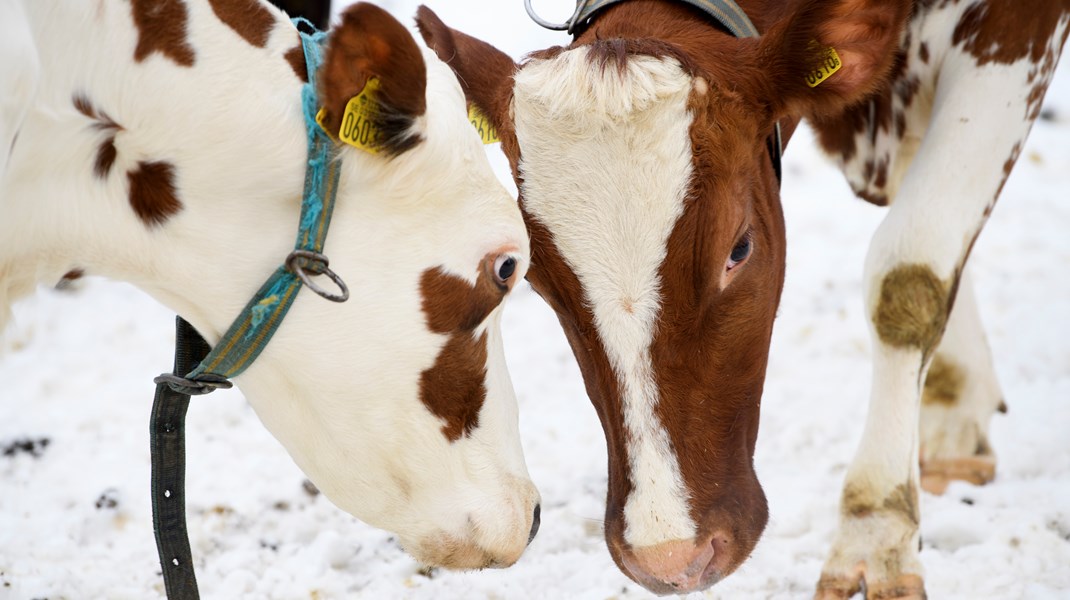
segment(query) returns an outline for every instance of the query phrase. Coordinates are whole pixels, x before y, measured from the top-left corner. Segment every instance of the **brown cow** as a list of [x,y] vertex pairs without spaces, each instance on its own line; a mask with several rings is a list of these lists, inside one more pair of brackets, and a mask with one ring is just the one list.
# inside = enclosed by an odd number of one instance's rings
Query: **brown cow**
[[762,37],[741,40],[691,2],[632,0],[611,4],[578,23],[572,45],[536,52],[521,66],[483,42],[450,29],[424,8],[418,20],[426,40],[459,75],[469,100],[483,108],[500,130],[534,248],[528,280],[556,311],[581,368],[610,446],[605,536],[613,558],[626,574],[656,593],[705,589],[738,567],[753,549],[767,521],[766,502],[752,465],[770,335],[784,274],[784,232],[777,181],[767,150],[777,121],[788,136],[800,118],[812,119],[824,147],[838,158],[858,195],[891,207],[870,248],[865,271],[865,300],[873,334],[875,370],[871,410],[861,448],[846,478],[840,530],[817,590],[820,597],[847,598],[864,585],[869,598],[922,597],[924,590],[918,556],[918,481],[937,491],[952,477],[985,483],[995,471],[985,433],[1001,397],[963,266],[1030,129],[1066,38],[1070,1],[848,0],[740,1]]

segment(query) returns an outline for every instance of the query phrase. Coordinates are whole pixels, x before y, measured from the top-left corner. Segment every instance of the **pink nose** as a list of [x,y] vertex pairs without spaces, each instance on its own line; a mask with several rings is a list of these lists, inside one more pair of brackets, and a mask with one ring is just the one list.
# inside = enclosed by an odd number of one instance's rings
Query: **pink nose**
[[[621,559],[627,574],[650,591],[663,595],[670,594],[680,594],[708,588],[724,576],[723,569],[728,561],[723,545],[726,541],[723,536],[713,535],[696,544],[696,540],[675,540],[642,547],[634,547],[622,552]],[[719,554],[717,545],[722,545]]]

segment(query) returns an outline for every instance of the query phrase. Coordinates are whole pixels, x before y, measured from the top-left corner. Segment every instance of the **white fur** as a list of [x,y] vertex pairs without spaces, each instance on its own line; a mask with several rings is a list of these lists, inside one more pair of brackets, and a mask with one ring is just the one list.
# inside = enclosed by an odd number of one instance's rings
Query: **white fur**
[[588,63],[585,47],[563,53],[551,61],[533,61],[517,74],[514,90],[516,130],[523,154],[520,166],[526,210],[551,230],[557,249],[579,279],[601,339],[620,384],[632,491],[624,508],[626,542],[637,548],[672,540],[693,538],[697,529],[688,512],[688,494],[671,441],[654,411],[660,396],[653,375],[650,349],[661,304],[658,270],[665,257],[667,240],[682,211],[691,174],[690,119],[686,104],[693,82],[675,61],[632,56],[622,75],[613,64],[604,69]]
[[[21,130],[8,168],[0,180],[0,312],[37,282],[52,283],[69,268],[132,282],[187,318],[213,344],[253,293],[292,249],[303,183],[306,148],[298,79],[281,55],[297,43],[297,34],[280,13],[266,48],[254,48],[216,18],[205,0],[187,0],[189,41],[197,56],[193,68],[181,67],[157,53],[138,64],[132,59],[137,38],[128,1],[108,0],[93,3],[29,0],[23,5],[28,19],[7,19],[10,0],[3,0],[0,40],[32,32],[40,58],[41,86],[24,120],[4,106],[2,133]],[[422,271],[436,266],[475,282],[479,263],[487,253],[508,252],[519,258],[518,278],[526,271],[529,247],[519,211],[491,171],[476,133],[467,122],[463,94],[452,72],[427,49],[427,115],[416,122],[425,141],[393,160],[346,148],[336,208],[325,249],[333,269],[349,283],[353,299],[339,306],[304,290],[263,354],[237,381],[262,421],[332,502],[371,524],[399,533],[402,543],[424,560],[449,564],[449,557],[434,554],[446,537],[500,565],[513,562],[526,545],[537,495],[527,475],[519,442],[516,403],[502,354],[498,307],[479,329],[488,333],[487,396],[475,431],[451,444],[441,432],[442,422],[422,405],[418,392],[420,373],[431,366],[447,338],[428,329],[418,286]],[[145,227],[128,205],[126,173],[141,159],[173,162],[182,210],[158,228]],[[74,93],[81,93],[124,128],[116,136],[118,159],[106,181],[93,176],[92,162],[102,135],[71,105]],[[7,53],[0,63],[0,82],[25,77]]]

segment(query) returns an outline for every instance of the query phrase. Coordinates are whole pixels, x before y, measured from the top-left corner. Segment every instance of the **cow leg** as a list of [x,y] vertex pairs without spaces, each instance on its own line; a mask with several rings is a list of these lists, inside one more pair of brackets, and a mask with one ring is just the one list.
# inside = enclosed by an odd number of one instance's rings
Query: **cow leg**
[[[956,47],[947,51],[933,98],[930,125],[902,179],[894,203],[875,234],[866,260],[864,289],[874,354],[873,378],[869,409],[861,443],[846,475],[840,510],[840,524],[816,590],[818,599],[848,598],[863,589],[868,599],[925,598],[919,550],[919,417],[923,381],[943,334],[960,285],[960,277],[969,251],[989,214],[1036,115],[1056,58],[1041,67],[1024,58],[1011,64],[992,62],[983,64]],[[1051,43],[1053,56],[1058,58],[1065,30],[1065,21]]]
[[979,485],[994,479],[996,460],[987,438],[991,416],[1003,406],[1003,395],[996,376],[991,354],[982,326],[967,268],[960,279],[957,295],[942,339],[929,366],[922,392],[920,427],[921,487],[931,493],[942,494],[951,480],[964,480]]
[[4,90],[0,95],[0,182],[2,182],[19,128],[36,91],[39,67],[38,59],[30,27],[23,10],[22,0],[0,0],[0,90]]

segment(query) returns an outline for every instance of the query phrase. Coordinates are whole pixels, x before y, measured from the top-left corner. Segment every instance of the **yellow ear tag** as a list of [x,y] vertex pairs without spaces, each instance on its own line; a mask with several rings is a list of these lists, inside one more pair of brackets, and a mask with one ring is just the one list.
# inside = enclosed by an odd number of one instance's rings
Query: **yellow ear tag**
[[469,120],[478,133],[484,145],[499,142],[501,141],[495,128],[475,104],[470,104],[468,108],[468,116]]
[[842,62],[834,48],[828,47],[825,52],[824,60],[819,68],[806,74],[806,82],[809,87],[814,88],[825,81],[842,67]]
[[[372,154],[379,154],[379,144],[380,132],[374,124],[373,118],[378,109],[378,105],[375,99],[375,93],[380,87],[378,78],[371,78],[366,83],[365,87],[359,94],[348,101],[344,111],[340,128],[336,137],[343,142]],[[321,108],[315,118],[322,129],[325,116],[325,111]]]

